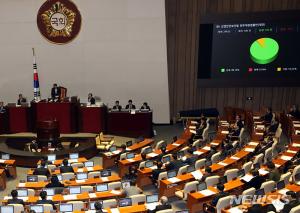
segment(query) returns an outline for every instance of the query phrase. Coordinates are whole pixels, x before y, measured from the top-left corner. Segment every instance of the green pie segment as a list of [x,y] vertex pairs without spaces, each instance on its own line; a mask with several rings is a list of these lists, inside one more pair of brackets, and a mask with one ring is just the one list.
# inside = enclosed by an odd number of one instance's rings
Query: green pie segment
[[279,50],[279,46],[276,40],[275,40],[271,38],[260,38],[253,42],[250,48],[250,52],[251,58],[255,63],[260,64],[266,64],[270,63],[276,59],[278,55]]

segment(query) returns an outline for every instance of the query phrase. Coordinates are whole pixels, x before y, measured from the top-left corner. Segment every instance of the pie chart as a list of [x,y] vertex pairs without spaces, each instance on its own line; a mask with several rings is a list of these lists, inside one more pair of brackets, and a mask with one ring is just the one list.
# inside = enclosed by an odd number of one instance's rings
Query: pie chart
[[250,54],[251,58],[255,63],[260,64],[266,64],[270,63],[276,59],[278,55],[279,51],[279,45],[277,41],[271,38],[259,38],[252,43],[250,49]]

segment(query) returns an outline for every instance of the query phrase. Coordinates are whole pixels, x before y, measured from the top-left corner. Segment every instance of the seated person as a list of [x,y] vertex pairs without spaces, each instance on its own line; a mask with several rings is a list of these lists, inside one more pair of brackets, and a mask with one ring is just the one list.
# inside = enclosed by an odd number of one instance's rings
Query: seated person
[[220,199],[229,195],[228,192],[224,192],[225,187],[224,186],[224,185],[219,183],[218,185],[217,183],[217,188],[219,191],[219,193],[212,199],[211,204],[211,205],[215,207],[217,204],[219,200]]
[[16,190],[12,190],[11,193],[12,199],[8,199],[7,204],[22,204],[23,206],[25,205],[23,200],[22,199],[18,199],[18,191]]
[[249,209],[248,207],[247,213],[261,213],[276,212],[276,211],[275,207],[271,204],[262,205],[260,204],[253,204]]
[[257,191],[258,188],[259,190],[263,182],[265,182],[265,178],[264,177],[259,175],[259,171],[256,169],[252,171],[252,175],[253,177],[250,181],[245,184],[247,189],[254,187]]
[[19,97],[17,101],[17,105],[27,104],[26,103],[27,101],[26,100],[21,93],[20,95],[19,93]]
[[129,166],[128,170],[128,174],[127,172],[122,179],[124,180],[135,181],[136,181],[137,177],[137,170],[136,166],[132,165],[134,166]]
[[272,112],[272,108],[270,107],[268,107],[267,110],[266,114],[260,118],[264,121],[264,122],[269,124],[270,123],[271,123],[273,116]]
[[276,132],[279,125],[279,123],[278,118],[275,118],[275,119],[271,121],[270,126],[266,128],[266,130],[264,134],[264,136],[269,136],[275,134],[275,132]]
[[49,188],[55,188],[64,187],[64,184],[61,183],[56,175],[52,175],[51,180],[50,178],[50,183],[49,183],[44,187]]
[[150,108],[147,102],[144,102],[140,109],[143,110],[149,110],[150,112]]
[[53,201],[51,200],[47,200],[47,192],[45,191],[41,191],[40,194],[41,200],[39,200],[35,203],[38,204],[51,204],[54,210],[56,210],[56,207]]
[[178,171],[180,167],[184,166],[185,164],[180,160],[178,160],[178,158],[177,153],[173,153],[172,156],[173,160],[168,164],[166,166],[167,171],[174,170]]
[[154,184],[156,184],[160,173],[163,172],[167,171],[161,167],[163,167],[163,166],[162,162],[157,162],[157,169],[152,170],[152,174],[151,177]]
[[278,182],[280,179],[280,174],[274,163],[272,161],[268,161],[270,162],[267,162],[267,168],[269,172],[268,177],[269,180],[274,180],[272,181]]
[[92,93],[89,93],[88,96],[88,103],[91,105],[95,105],[95,98],[94,98]]
[[300,112],[297,106],[295,105],[293,105],[290,110],[288,114],[289,114],[294,117],[298,119],[300,119]]
[[147,154],[145,153],[141,153],[141,155],[142,161],[146,161],[147,159]]
[[236,115],[236,120],[234,124],[233,124],[229,130],[230,133],[228,133],[232,136],[239,136],[241,130],[244,126],[242,119],[241,121],[241,117],[240,115]]
[[38,152],[39,150],[39,146],[36,140],[32,140],[32,141],[29,145],[29,151],[32,152]]
[[34,170],[33,174],[36,175],[40,175],[49,177],[50,176],[50,172],[49,171],[47,167],[46,169],[46,162],[43,160],[41,160],[41,163],[39,167]]
[[0,102],[0,113],[5,113],[6,111],[5,106],[4,108],[4,103],[2,102]]
[[161,162],[163,156],[167,154],[166,146],[162,146],[161,148],[160,146],[161,153],[162,154],[160,154],[156,157],[157,161],[160,161]]
[[54,99],[59,99],[60,95],[60,89],[56,83],[55,84],[54,82],[53,87],[51,90],[51,97],[54,101]]
[[206,119],[205,117],[201,117],[199,126],[196,128],[196,134],[194,138],[194,139],[198,139],[201,138],[202,140],[202,135],[204,130],[207,126]]
[[96,212],[97,213],[102,213],[107,212],[103,210],[103,207],[101,202],[97,201],[94,203],[94,205]]
[[289,201],[289,202],[285,204],[283,210],[280,212],[284,213],[288,213],[292,210],[291,209],[299,205],[300,204],[299,200],[298,195],[296,192],[292,191],[288,191],[287,193],[286,191],[286,197]]
[[205,166],[205,172],[202,177],[200,182],[206,181],[205,180],[206,178],[212,176],[213,175],[211,167],[207,166],[206,168]]
[[140,188],[136,186],[136,182],[135,180],[131,180],[130,182],[130,186],[125,188],[122,190],[122,194],[126,195],[125,196],[125,197],[129,197],[134,195],[141,194],[143,192]]
[[129,100],[127,105],[126,105],[125,109],[130,109],[128,110],[135,109],[136,109],[135,105],[133,104],[132,100]]
[[116,110],[121,111],[122,107],[119,103],[118,99],[116,102],[115,100],[115,105],[113,106],[113,110]]
[[196,151],[194,147],[192,146],[190,146],[190,147],[187,152],[188,152],[189,155],[188,156],[184,162],[185,163],[189,165],[194,165],[195,163],[198,159],[198,155],[195,155],[193,154],[195,150]]
[[172,209],[172,207],[168,202],[168,198],[166,196],[162,196],[159,201],[160,204],[156,206],[154,210],[148,210],[148,213],[153,213],[163,210]]
[[228,156],[233,149],[233,146],[231,141],[227,139],[223,140],[223,142],[221,146],[222,147],[221,156],[221,157],[225,157],[224,158]]
[[210,146],[210,152],[208,154],[206,159],[211,160],[212,155],[213,155],[218,152],[217,150],[217,146]]
[[74,173],[73,167],[68,165],[68,159],[64,159],[63,162],[63,166],[60,167],[60,173],[70,173],[68,172]]

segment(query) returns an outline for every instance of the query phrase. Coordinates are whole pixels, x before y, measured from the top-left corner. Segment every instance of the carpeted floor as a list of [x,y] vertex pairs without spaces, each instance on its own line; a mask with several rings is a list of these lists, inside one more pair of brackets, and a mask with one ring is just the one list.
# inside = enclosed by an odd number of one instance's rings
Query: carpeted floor
[[[177,124],[175,125],[160,125],[154,126],[154,129],[156,133],[156,136],[154,137],[156,141],[163,140],[170,142],[174,136],[180,136],[183,131],[183,128],[181,124]],[[16,186],[19,182],[21,180],[26,180],[26,176],[28,169],[29,168],[25,168],[17,167],[17,178],[15,179],[8,179],[6,188],[4,191],[0,191],[0,200],[2,200],[4,196],[10,194],[11,190],[16,188]],[[182,201],[174,199],[173,197],[173,199],[169,201],[172,201],[172,206],[174,211],[177,210],[185,209],[186,207],[186,203]],[[129,138],[116,136],[115,139],[117,147],[118,146],[125,143],[127,141],[131,139]],[[144,188],[144,193],[147,194],[151,194],[156,193],[158,192],[156,188],[152,186],[151,186]],[[95,157],[90,160],[92,160],[97,164],[102,165],[102,158],[100,157]],[[16,136],[25,137],[23,136],[31,137],[32,133],[21,133],[13,135]],[[77,136],[86,137],[92,136],[95,134],[81,133]],[[118,172],[117,168],[112,168],[112,171],[116,173]],[[70,137],[67,134],[63,136],[66,137]]]

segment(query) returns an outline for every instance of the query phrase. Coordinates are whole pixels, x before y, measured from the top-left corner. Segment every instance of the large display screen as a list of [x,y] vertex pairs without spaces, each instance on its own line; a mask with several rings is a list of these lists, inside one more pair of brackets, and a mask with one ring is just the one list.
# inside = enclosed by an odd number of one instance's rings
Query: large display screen
[[[209,82],[225,86],[235,86],[299,86],[300,72],[300,59],[299,55],[300,47],[300,23],[298,18],[287,14],[273,19],[274,13],[270,14],[266,14],[259,13],[257,16],[251,15],[240,18],[235,21],[232,17],[230,20],[217,20],[212,23],[205,23],[200,26],[198,79],[205,79]],[[261,18],[264,16],[270,18]],[[208,86],[212,85],[202,84]]]

